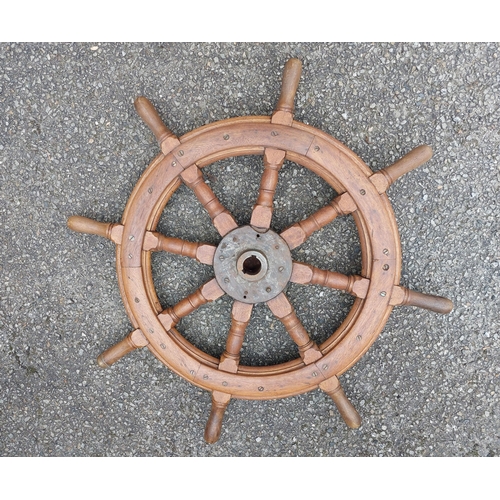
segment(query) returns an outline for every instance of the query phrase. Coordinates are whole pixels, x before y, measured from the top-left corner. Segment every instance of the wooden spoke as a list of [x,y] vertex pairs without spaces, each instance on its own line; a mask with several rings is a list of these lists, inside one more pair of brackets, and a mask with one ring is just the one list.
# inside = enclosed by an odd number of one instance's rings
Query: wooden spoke
[[292,250],[303,243],[315,232],[319,230],[339,216],[349,214],[356,210],[356,206],[350,195],[346,192],[332,200],[328,205],[320,209],[305,219],[291,226],[287,229],[283,231],[280,235],[287,243]]
[[210,216],[214,225],[220,234],[224,236],[230,231],[238,227],[237,223],[227,209],[222,205],[209,185],[204,181],[202,172],[197,165],[193,165],[183,171],[180,176],[186,185],[191,188]]
[[302,69],[302,64],[300,60],[292,58],[285,65],[283,73],[280,97],[277,103],[276,108],[271,118],[271,122],[273,123],[285,125],[291,125],[293,121],[295,96],[297,91]]
[[225,350],[221,357],[219,368],[221,370],[229,372],[236,373],[240,359],[240,351],[243,343],[245,332],[250,320],[251,313],[253,309],[253,304],[238,302],[240,301],[234,301],[231,316],[231,324],[226,344]]
[[344,291],[359,298],[365,298],[370,284],[370,280],[357,275],[352,275],[348,276],[340,273],[320,269],[316,267],[306,264],[295,262],[294,261],[290,281],[294,283],[309,285],[318,285],[340,290]]
[[321,352],[316,344],[309,336],[307,332],[297,316],[293,307],[283,292],[266,303],[274,315],[282,322],[290,336],[298,346],[300,355],[305,364],[309,364],[317,360],[322,357]]
[[121,341],[104,351],[97,359],[99,366],[103,368],[108,368],[117,361],[127,354],[138,348],[146,346],[149,342],[140,329],[136,329]]
[[279,171],[283,164],[285,157],[285,151],[278,150],[270,148],[266,148],[264,155],[264,171],[261,179],[259,193],[256,203],[253,209],[250,225],[259,230],[267,230],[270,226],[273,210],[273,202],[279,175]]
[[204,437],[207,443],[212,444],[216,442],[220,437],[224,414],[231,398],[230,394],[225,393],[218,391],[213,391],[212,396],[212,403],[211,412],[205,428]]
[[175,134],[164,124],[154,106],[146,97],[140,96],[135,100],[134,105],[137,112],[144,122],[150,129],[153,133],[164,154],[168,153],[176,146],[180,143]]
[[440,314],[447,314],[451,312],[453,308],[453,302],[444,297],[427,294],[410,290],[401,286],[394,286],[390,301],[390,305],[403,306],[413,306],[427,309]]
[[164,236],[160,233],[147,231],[144,242],[143,249],[147,251],[163,251],[191,258],[205,264],[212,265],[213,263],[213,258],[216,248],[215,246],[203,243],[195,242],[190,242],[177,238]]
[[121,243],[123,232],[123,225],[116,223],[111,223],[99,222],[89,218],[81,216],[72,216],[68,218],[67,224],[68,228],[76,232],[97,235],[110,240],[117,244]]
[[361,418],[356,410],[345,394],[336,375],[319,384],[319,387],[327,394],[331,397],[345,422],[350,428],[356,429],[360,427],[361,423]]
[[159,318],[164,327],[169,330],[179,323],[180,320],[190,314],[203,305],[219,298],[225,293],[219,286],[215,278],[214,278],[202,286],[193,293],[183,299],[172,307],[165,310],[159,314]]
[[398,178],[425,163],[431,158],[433,153],[432,148],[426,145],[421,145],[414,149],[390,166],[377,172],[370,176],[370,180],[375,186],[379,193],[384,193]]

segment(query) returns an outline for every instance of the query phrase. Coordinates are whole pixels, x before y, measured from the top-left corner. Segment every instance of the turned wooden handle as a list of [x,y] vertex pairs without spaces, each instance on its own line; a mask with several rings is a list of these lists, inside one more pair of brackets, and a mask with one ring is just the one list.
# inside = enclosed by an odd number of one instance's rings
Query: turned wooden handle
[[98,356],[97,361],[98,365],[102,368],[108,368],[124,356],[137,348],[132,342],[130,335],[125,338],[102,353]]
[[430,310],[437,313],[443,314],[447,314],[451,312],[453,308],[453,304],[452,301],[444,297],[436,296],[422,293],[410,290],[408,290],[408,295],[405,301],[405,305],[414,306]]
[[99,222],[85,217],[79,216],[70,216],[67,222],[67,225],[71,230],[82,233],[91,234],[97,235],[105,238],[109,238],[111,230],[114,225],[113,223],[109,223]]
[[431,147],[426,145],[421,145],[411,151],[393,164],[383,170],[384,173],[391,184],[400,177],[423,164],[429,160],[432,156],[433,152]]
[[165,125],[151,102],[145,97],[141,96],[135,100],[134,104],[136,111],[155,136],[159,144],[169,137],[175,136],[173,132]]
[[219,439],[221,432],[224,414],[230,400],[230,395],[216,391],[214,391],[212,395],[212,405],[210,415],[205,428],[204,437],[205,441],[210,444],[215,443]]
[[207,443],[211,444],[215,443],[219,439],[221,432],[223,419],[225,411],[225,407],[221,407],[213,406],[208,420],[206,425],[204,434],[204,438]]
[[361,424],[361,418],[359,414],[347,397],[344,392],[337,377],[333,376],[319,384],[320,388],[331,397],[335,404],[344,421],[348,427],[355,429],[359,428]]
[[302,64],[300,60],[294,58],[287,61],[284,68],[281,91],[280,97],[276,107],[276,111],[281,111],[293,113],[295,96],[298,87],[302,69]]
[[340,386],[338,390],[330,394],[330,396],[334,402],[338,410],[348,427],[355,429],[359,428],[361,424],[361,418],[357,411],[347,397]]

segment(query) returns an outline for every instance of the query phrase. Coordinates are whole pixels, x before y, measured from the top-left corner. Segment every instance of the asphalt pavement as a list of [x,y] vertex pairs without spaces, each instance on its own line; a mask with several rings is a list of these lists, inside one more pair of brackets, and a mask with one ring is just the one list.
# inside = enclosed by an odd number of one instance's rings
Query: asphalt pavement
[[[500,43],[1,43],[0,56],[0,456],[13,457],[497,457],[500,453],[500,323],[499,314],[500,280],[499,194],[500,188]],[[136,114],[133,103],[140,94],[152,100],[164,122],[179,136],[213,121],[244,115],[271,115],[278,98],[283,67],[290,56],[302,60],[303,69],[296,100],[295,119],[329,133],[357,154],[374,172],[389,165],[420,144],[429,144],[435,153],[429,162],[398,180],[388,191],[398,225],[402,248],[402,286],[450,298],[455,308],[447,316],[412,307],[396,307],[374,345],[339,381],[363,420],[359,430],[348,429],[327,394],[317,390],[289,398],[265,401],[232,400],[226,412],[220,441],[210,445],[202,437],[210,409],[211,395],[170,371],[146,349],[134,351],[107,370],[99,367],[95,358],[133,329],[120,295],[116,274],[115,246],[111,241],[70,231],[65,223],[72,214],[118,223],[134,186],[159,149],[153,135]],[[321,178],[288,160],[280,174],[272,226],[278,232],[328,203],[336,193]],[[209,184],[240,225],[248,225],[262,170],[261,157],[238,157],[219,161],[203,169]],[[346,215],[320,230],[293,254],[305,262],[347,274],[361,271],[359,238],[352,217]],[[303,324],[316,342],[325,341],[340,325],[355,300],[350,295],[320,287],[292,285],[288,294]],[[263,303],[255,307],[242,350],[242,364],[274,365],[297,357],[295,347],[268,308]],[[183,257],[158,252],[151,258],[155,283],[162,307],[170,307],[212,277],[212,268]],[[217,244],[220,238],[193,193],[183,184],[174,194],[160,219],[159,230],[174,237]],[[178,331],[207,354],[220,357],[228,330],[231,302],[226,295],[182,320]]]

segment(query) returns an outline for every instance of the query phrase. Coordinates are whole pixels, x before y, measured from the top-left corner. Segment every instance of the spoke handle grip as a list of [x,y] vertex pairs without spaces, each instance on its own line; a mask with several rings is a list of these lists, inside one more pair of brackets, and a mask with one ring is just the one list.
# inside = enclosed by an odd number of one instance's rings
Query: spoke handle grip
[[399,178],[405,174],[425,163],[432,157],[433,152],[431,147],[427,145],[421,145],[412,150],[393,164],[383,170],[384,174],[387,178],[390,184],[394,183]]
[[212,405],[211,410],[205,429],[204,438],[207,443],[212,444],[219,440],[221,432],[224,415],[230,399],[230,395],[216,391],[212,395]]
[[97,361],[98,365],[102,368],[108,368],[120,359],[137,348],[132,342],[131,337],[127,337],[123,339],[123,340],[109,348],[98,356]]
[[361,418],[359,414],[347,397],[344,392],[337,377],[335,376],[319,384],[319,386],[325,393],[329,395],[334,402],[340,414],[348,427],[355,429],[359,428],[361,424]]
[[110,238],[110,234],[111,230],[114,225],[113,223],[98,222],[92,219],[81,216],[70,216],[67,222],[67,226],[72,230],[76,232],[97,235],[106,238]]
[[284,68],[280,97],[276,106],[276,111],[281,111],[291,113],[293,114],[294,110],[294,104],[295,96],[297,91],[302,70],[302,64],[300,60],[295,58],[292,58],[287,61]]
[[416,291],[408,290],[408,296],[405,305],[414,306],[426,309],[441,314],[447,314],[451,312],[453,308],[453,304],[452,301],[444,297],[421,293]]
[[159,145],[166,139],[170,137],[175,137],[175,135],[163,122],[152,103],[145,97],[141,96],[135,99],[134,105],[137,113],[154,134]]

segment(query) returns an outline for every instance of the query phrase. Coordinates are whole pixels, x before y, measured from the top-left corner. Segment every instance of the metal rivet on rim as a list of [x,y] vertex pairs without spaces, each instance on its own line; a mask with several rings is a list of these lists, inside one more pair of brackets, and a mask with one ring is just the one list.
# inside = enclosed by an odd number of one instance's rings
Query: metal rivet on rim
[[320,147],[319,146],[315,146],[314,149],[315,151],[319,151],[320,149]]
[[153,188],[149,188],[148,191],[149,194],[152,194],[153,190]]
[[228,382],[227,381],[223,381],[222,384],[223,386],[227,386],[228,384]]
[[312,371],[312,376],[315,377],[317,377],[318,374],[315,370],[313,373]]
[[166,345],[162,343],[161,342],[160,346],[162,349],[166,349]]
[[323,371],[324,370],[327,370],[328,369],[328,365],[326,364],[322,366]]
[[271,134],[273,136],[277,136],[278,134],[278,132],[276,131],[272,131]]
[[386,263],[383,267],[383,270],[388,270],[389,269],[389,265],[387,264]]
[[356,337],[358,341],[361,341],[362,340],[362,336],[361,335],[357,335],[357,337]]
[[225,134],[223,137],[224,140],[227,140],[231,137],[227,134]]
[[283,272],[284,271],[284,267],[282,266],[280,266],[278,270],[279,272]]
[[178,152],[179,156],[183,156],[184,155],[184,151],[182,150],[181,150]]
[[172,161],[171,165],[174,167],[178,164],[174,161]]
[[133,255],[132,257],[132,254],[129,254],[128,257],[130,259],[132,259]]
[[365,195],[366,193],[367,192],[363,189],[361,189],[360,192],[361,195]]
[[388,255],[389,254],[389,250],[386,248],[383,249],[383,254],[386,255]]
[[260,386],[258,387],[258,391],[262,392],[263,390],[264,392],[264,387]]
[[229,283],[230,279],[227,277],[225,277],[224,280],[225,283]]
[[134,299],[136,303],[139,303],[140,302],[139,298],[135,297],[137,298]]
[[195,375],[195,371],[194,370],[190,370],[190,373],[193,377]]
[[266,290],[266,292],[270,293],[271,291],[271,287],[267,287]]
[[130,235],[129,238],[130,241],[132,241],[136,238],[135,237],[134,235]]
[[206,374],[204,374],[203,377],[204,380],[206,380],[210,377]]
[[380,296],[385,297],[386,296],[386,292],[385,291],[381,291],[383,292],[380,292]]

